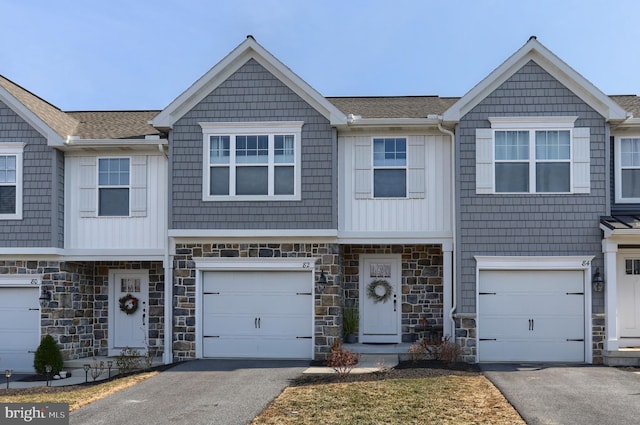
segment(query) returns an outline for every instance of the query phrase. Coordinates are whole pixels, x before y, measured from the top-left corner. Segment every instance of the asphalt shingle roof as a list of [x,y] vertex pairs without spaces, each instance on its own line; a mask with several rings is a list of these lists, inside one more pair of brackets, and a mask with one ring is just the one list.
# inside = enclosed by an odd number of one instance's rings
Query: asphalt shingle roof
[[390,96],[388,97],[328,97],[327,99],[339,109],[347,115],[350,114],[359,115],[365,118],[425,118],[429,115],[435,114],[440,115],[460,98],[431,96]]
[[148,124],[149,120],[159,113],[159,111],[80,111],[66,113],[79,123],[74,134],[83,139],[113,139],[136,138],[142,138],[146,135],[158,135],[162,133],[152,126]]

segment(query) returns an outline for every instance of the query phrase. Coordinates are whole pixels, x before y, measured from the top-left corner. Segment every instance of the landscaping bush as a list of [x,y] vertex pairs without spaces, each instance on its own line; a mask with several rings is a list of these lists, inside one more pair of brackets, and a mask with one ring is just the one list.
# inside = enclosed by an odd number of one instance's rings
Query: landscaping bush
[[332,346],[330,354],[327,359],[327,366],[333,368],[337,374],[339,379],[342,379],[348,375],[359,360],[359,354],[352,353],[352,352],[343,348],[338,338],[336,338]]
[[34,369],[40,374],[46,374],[46,365],[51,365],[52,369],[51,372],[51,376],[58,374],[63,368],[63,363],[64,363],[62,355],[55,341],[51,335],[46,335],[42,340],[35,353],[34,358]]

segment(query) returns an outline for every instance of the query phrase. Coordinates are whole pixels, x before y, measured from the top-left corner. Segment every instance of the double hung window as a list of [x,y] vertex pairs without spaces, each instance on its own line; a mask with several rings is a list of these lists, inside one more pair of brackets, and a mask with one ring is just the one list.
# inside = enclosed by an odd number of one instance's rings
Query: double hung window
[[373,138],[373,194],[374,198],[384,198],[395,197],[402,198],[407,196],[407,143],[405,138]]
[[618,139],[616,146],[618,154],[616,158],[617,167],[616,168],[616,197],[618,202],[631,202],[635,203],[640,202],[640,137],[636,138],[624,138]]
[[98,158],[98,216],[129,216],[130,188],[130,158]]
[[22,219],[22,166],[23,144],[7,143],[5,144],[0,144],[0,219]]

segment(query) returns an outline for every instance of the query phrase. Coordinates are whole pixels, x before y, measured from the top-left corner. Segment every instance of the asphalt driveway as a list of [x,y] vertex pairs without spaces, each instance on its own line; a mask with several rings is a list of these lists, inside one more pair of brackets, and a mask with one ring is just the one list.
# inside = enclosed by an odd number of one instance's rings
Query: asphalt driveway
[[116,393],[71,413],[70,418],[70,425],[144,425],[183,424],[196,425],[201,424],[234,425],[247,424],[265,408],[267,404],[280,394],[290,380],[300,375],[309,364],[308,361],[209,360],[208,360],[196,360],[180,364],[132,387]]
[[604,366],[525,365],[485,364],[480,366],[486,376],[505,396],[517,410],[528,425],[635,425],[640,423],[640,374]]

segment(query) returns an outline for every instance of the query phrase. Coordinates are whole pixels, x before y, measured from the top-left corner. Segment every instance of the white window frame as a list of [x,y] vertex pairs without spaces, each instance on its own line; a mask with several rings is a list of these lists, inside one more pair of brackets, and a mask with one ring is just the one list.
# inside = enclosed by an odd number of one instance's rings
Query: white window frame
[[[409,141],[407,136],[376,136],[371,138],[371,165],[372,169],[371,176],[371,195],[372,199],[380,200],[391,199],[407,199],[409,196],[409,165],[408,167],[409,159]],[[375,170],[405,170],[405,196],[383,197],[375,197]],[[405,163],[403,166],[397,165],[375,165],[375,140],[386,140],[389,139],[404,139],[405,143]]]
[[[622,172],[621,147],[623,139],[640,139],[640,134],[630,134],[623,136],[614,136],[614,163],[615,185],[615,203],[640,203],[640,198],[623,198],[622,193]],[[640,168],[640,167],[623,167],[626,168]]]
[[16,156],[16,180],[15,184],[16,188],[16,206],[15,213],[9,214],[0,214],[0,220],[22,220],[23,216],[23,154],[25,143],[0,143],[0,156]]
[[[574,182],[573,177],[574,155],[573,132],[575,120],[579,117],[548,117],[490,117],[492,136],[492,163],[494,177],[493,186],[493,193],[499,195],[528,194],[550,195],[559,194],[568,194],[573,193]],[[527,131],[529,136],[529,156],[528,160],[495,160],[495,135],[497,131]],[[555,160],[537,160],[536,155],[535,135],[537,131],[569,131],[570,149],[569,159]],[[495,169],[497,163],[515,163],[529,163],[529,191],[525,192],[496,192]],[[536,165],[539,163],[566,163],[569,162],[569,188],[567,192],[541,192],[537,191],[536,182]]]
[[[96,158],[96,185],[97,189],[96,204],[96,217],[102,218],[131,217],[132,201],[132,176],[133,158],[129,156],[121,156],[101,156]],[[103,159],[109,160],[118,159],[127,159],[129,162],[129,181],[128,185],[100,185],[100,160]],[[123,189],[125,188],[128,190],[128,211],[126,215],[100,215],[100,189]]]
[[[203,132],[203,170],[202,197],[203,201],[301,201],[301,138],[303,121],[275,121],[273,122],[222,122],[218,123],[204,122],[199,123]],[[237,164],[235,160],[235,136],[246,136],[267,135],[269,140],[268,151],[268,163],[258,165],[268,167],[268,195],[235,195],[235,167],[250,164]],[[210,195],[210,174],[212,166],[209,162],[210,136],[230,136],[229,165],[229,195]],[[286,164],[275,163],[274,153],[275,149],[274,140],[275,135],[294,135],[294,143],[294,193],[286,195],[274,195],[275,181],[275,167]]]

